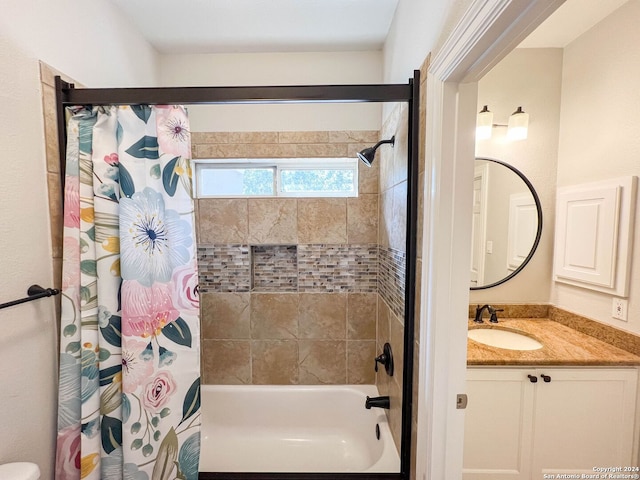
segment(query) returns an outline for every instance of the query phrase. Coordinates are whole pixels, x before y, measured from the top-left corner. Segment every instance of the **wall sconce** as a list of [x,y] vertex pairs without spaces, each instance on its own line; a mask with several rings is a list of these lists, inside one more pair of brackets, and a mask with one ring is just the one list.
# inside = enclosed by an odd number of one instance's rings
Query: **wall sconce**
[[528,129],[529,115],[523,111],[521,105],[517,109],[509,118],[507,133],[507,138],[510,140],[523,140],[527,138],[528,133]]
[[521,106],[510,116],[508,124],[497,124],[493,123],[493,113],[489,110],[486,104],[477,115],[476,130],[476,140],[483,140],[490,139],[492,135],[492,131],[493,127],[507,127],[507,139],[512,141],[523,140],[527,138],[528,130],[529,115],[523,111]]
[[488,106],[484,105],[483,109],[479,112],[477,116],[476,131],[476,140],[483,140],[490,139],[492,135],[493,121],[493,113],[488,110]]

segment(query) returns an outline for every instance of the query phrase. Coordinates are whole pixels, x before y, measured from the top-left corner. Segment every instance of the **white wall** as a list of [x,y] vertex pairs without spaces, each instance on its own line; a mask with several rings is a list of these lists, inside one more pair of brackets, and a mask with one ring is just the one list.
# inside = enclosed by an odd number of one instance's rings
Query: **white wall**
[[427,55],[431,52],[439,36],[450,6],[454,2],[450,0],[434,1],[412,0],[400,0],[384,47],[384,83],[405,83],[413,74],[413,69],[419,69]]
[[[382,52],[366,51],[362,52],[331,52],[293,53],[166,55],[161,58],[160,75],[162,86],[253,86],[339,84],[371,84],[382,83]],[[191,127],[193,131],[301,131],[326,130],[378,130],[381,125],[381,103],[343,103],[339,104],[222,105],[194,106],[189,107]]]
[[[559,186],[563,186],[628,175],[640,175],[640,91],[638,87],[640,76],[640,31],[637,27],[640,22],[640,0],[630,0],[627,4],[585,33],[565,48],[564,58],[559,152],[557,178]],[[555,282],[552,300],[557,306],[640,335],[640,208],[637,201],[636,206],[634,251],[631,268],[631,289],[629,299],[629,322],[622,322],[611,317],[612,296]]]
[[[4,0],[0,17],[0,125],[1,131],[0,156],[3,160],[3,172],[0,181],[0,303],[24,297],[28,286],[35,283],[47,288],[53,284],[42,107],[38,59],[89,86],[155,85],[157,79],[155,52],[135,34],[127,32],[119,15],[106,1],[76,2],[61,0],[46,2],[28,2]],[[51,298],[0,310],[0,361],[2,365],[0,397],[0,463],[12,461],[33,461],[40,465],[43,480],[53,478],[57,392],[57,352],[55,314]]]
[[77,1],[71,0],[29,1],[19,0],[3,0],[0,18],[0,34],[20,46],[27,55],[41,60],[81,83],[94,88],[104,87],[155,86],[157,82],[157,58],[155,50],[131,27],[128,22],[108,0]]
[[[38,76],[38,64],[6,41],[0,39],[0,103],[3,107],[0,117],[0,128],[3,133],[0,143],[0,156],[3,160],[3,173],[0,177],[1,204],[0,209],[0,303],[25,297],[27,288],[34,282],[46,288],[52,286],[52,274],[44,151]],[[43,471],[50,474],[55,430],[55,389],[57,384],[56,323],[52,300],[48,299],[0,310],[0,363],[2,367],[0,376],[3,387],[0,392],[0,463],[17,460],[37,462]]]
[[517,303],[548,303],[550,299],[555,215],[556,169],[560,115],[562,49],[515,49],[478,82],[478,111],[486,104],[494,114],[494,123],[506,124],[511,113],[520,105],[530,115],[529,132],[526,140],[512,142],[506,141],[506,127],[494,127],[492,139],[477,141],[476,156],[499,159],[517,168],[531,181],[539,196],[543,211],[543,232],[538,249],[528,265],[516,276],[502,285],[488,289],[471,291],[470,303],[500,302]]

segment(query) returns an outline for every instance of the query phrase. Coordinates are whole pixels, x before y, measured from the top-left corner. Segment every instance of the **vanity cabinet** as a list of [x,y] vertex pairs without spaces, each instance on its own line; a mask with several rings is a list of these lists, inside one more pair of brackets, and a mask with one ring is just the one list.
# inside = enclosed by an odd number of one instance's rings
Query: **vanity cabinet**
[[638,374],[637,368],[545,368],[479,367],[467,369],[467,385],[468,403],[465,420],[463,475],[464,480],[529,479],[545,478],[544,475],[593,473],[593,467],[635,465],[634,442],[637,432],[635,423]]

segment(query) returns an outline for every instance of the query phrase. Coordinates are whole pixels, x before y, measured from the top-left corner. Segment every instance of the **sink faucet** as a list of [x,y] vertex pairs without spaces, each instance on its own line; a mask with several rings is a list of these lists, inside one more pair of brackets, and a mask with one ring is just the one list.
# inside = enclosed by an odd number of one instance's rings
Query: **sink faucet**
[[490,315],[490,323],[498,323],[497,311],[498,313],[505,309],[495,309],[490,305],[486,304],[481,307],[478,304],[475,315],[474,322],[479,323],[484,323],[482,318],[484,310],[488,311]]

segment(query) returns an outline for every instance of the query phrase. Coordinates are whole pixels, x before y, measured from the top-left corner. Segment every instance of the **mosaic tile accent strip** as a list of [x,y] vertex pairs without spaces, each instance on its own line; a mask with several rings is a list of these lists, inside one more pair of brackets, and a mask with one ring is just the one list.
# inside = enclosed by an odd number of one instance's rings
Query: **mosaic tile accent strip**
[[201,245],[197,247],[200,291],[204,293],[211,292],[250,292],[251,272],[250,250],[248,245],[236,244],[211,244],[209,245]]
[[252,277],[252,290],[263,292],[298,292],[298,284],[297,245],[261,245],[251,247]]
[[300,292],[355,292],[364,293],[377,291],[378,262],[377,245],[373,244],[359,245],[333,244],[306,244],[298,246],[298,288]]
[[404,311],[405,289],[406,282],[405,278],[406,272],[406,253],[392,248],[380,246],[378,254],[379,265],[378,286],[378,292],[393,312],[400,318],[404,318]]

